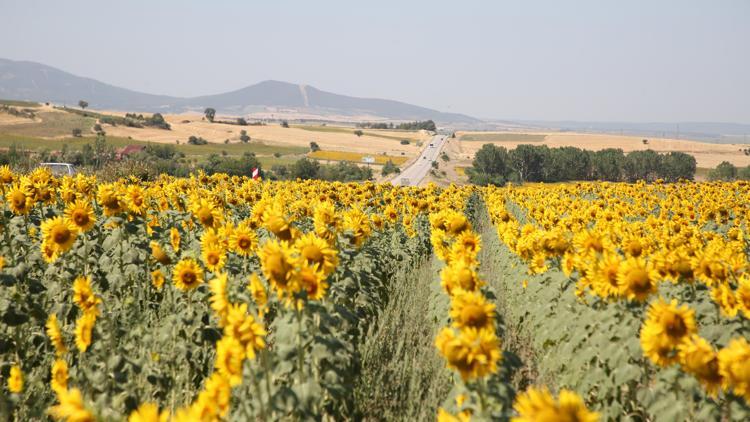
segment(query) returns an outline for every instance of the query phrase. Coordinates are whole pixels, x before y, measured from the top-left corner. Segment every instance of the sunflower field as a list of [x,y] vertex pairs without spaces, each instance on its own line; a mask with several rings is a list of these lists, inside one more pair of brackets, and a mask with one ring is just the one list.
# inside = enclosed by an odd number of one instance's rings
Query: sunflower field
[[746,227],[750,186],[742,183],[615,184],[597,183],[495,187],[396,187],[388,184],[305,181],[273,182],[199,173],[187,178],[161,177],[149,183],[129,178],[106,184],[84,174],[56,179],[43,169],[21,175],[1,166],[2,212],[0,219],[0,417],[4,420],[124,421],[321,420],[557,421],[636,420],[747,420],[750,416],[750,282]]

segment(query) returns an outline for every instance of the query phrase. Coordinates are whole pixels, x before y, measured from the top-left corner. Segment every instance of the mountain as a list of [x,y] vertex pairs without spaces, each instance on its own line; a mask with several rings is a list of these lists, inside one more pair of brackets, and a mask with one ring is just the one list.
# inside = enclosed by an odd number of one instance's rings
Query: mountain
[[46,65],[25,61],[14,61],[0,58],[0,99],[23,100],[58,103],[74,105],[81,99],[87,101],[91,108],[149,112],[178,112],[190,110],[202,110],[207,107],[212,107],[220,113],[248,114],[269,109],[279,109],[298,112],[307,116],[349,116],[358,119],[420,120],[431,119],[441,123],[476,123],[480,121],[462,114],[448,113],[392,100],[353,97],[326,92],[310,86],[277,81],[266,81],[237,90],[220,94],[188,98],[183,98],[143,93],[114,86],[93,79],[80,77]]

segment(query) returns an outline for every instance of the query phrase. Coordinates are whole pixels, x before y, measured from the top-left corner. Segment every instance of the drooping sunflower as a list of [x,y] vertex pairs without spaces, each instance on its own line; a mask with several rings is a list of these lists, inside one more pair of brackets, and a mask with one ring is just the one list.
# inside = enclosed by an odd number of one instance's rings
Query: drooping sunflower
[[59,404],[51,407],[49,413],[55,420],[64,420],[86,422],[94,422],[97,418],[85,407],[80,389],[74,388],[68,390],[62,390],[56,391]]
[[136,184],[132,184],[127,187],[125,194],[125,198],[127,205],[128,211],[134,214],[140,215],[144,215],[147,209],[147,203],[145,193],[142,187]]
[[719,364],[718,355],[715,349],[704,339],[696,335],[692,335],[689,339],[683,342],[679,347],[679,363],[684,371],[691,374],[696,377],[706,390],[713,397],[717,397],[721,387],[722,377],[719,371]]
[[599,420],[599,414],[591,411],[587,409],[581,397],[574,392],[566,389],[560,391],[558,400],[555,399],[546,388],[529,387],[524,393],[517,395],[513,408],[518,412],[518,416],[511,419],[512,422],[564,421],[589,422],[595,422]]
[[464,328],[487,329],[494,330],[495,309],[495,305],[487,301],[480,291],[470,292],[457,289],[451,298],[451,305],[450,316],[456,328]]
[[90,202],[83,200],[78,200],[71,203],[66,207],[65,214],[66,219],[74,224],[79,231],[86,232],[93,228],[96,220],[93,209]]
[[170,230],[170,242],[174,251],[179,253],[180,247],[181,239],[179,231],[176,227],[172,227]]
[[618,274],[622,259],[618,253],[605,253],[596,261],[594,261],[594,267],[585,272],[590,276],[592,289],[599,296],[603,298],[616,298],[620,297],[622,292],[618,283]]
[[178,289],[184,291],[189,291],[195,288],[199,285],[204,282],[203,275],[203,271],[196,261],[190,258],[186,258],[178,262],[173,269],[173,282]]
[[106,216],[112,216],[120,213],[126,211],[126,204],[123,198],[123,194],[121,190],[121,187],[115,184],[102,184],[98,186],[97,193],[97,201],[102,207]]
[[211,308],[219,319],[219,326],[223,328],[226,324],[227,316],[227,310],[230,304],[226,289],[228,278],[226,273],[221,273],[209,281],[209,288],[211,292],[210,302]]
[[219,227],[221,220],[221,213],[214,203],[205,198],[195,198],[191,203],[190,210],[193,215],[204,227],[209,228]]
[[337,251],[329,246],[327,242],[313,233],[307,233],[296,240],[294,244],[295,248],[299,251],[300,259],[309,265],[317,265],[320,270],[327,276],[333,272],[338,262]]
[[61,253],[68,251],[72,246],[76,239],[77,235],[77,229],[75,225],[63,217],[54,217],[44,221],[41,226],[43,241],[56,252]]
[[743,314],[746,319],[750,319],[750,279],[746,276],[739,280],[739,285],[735,293],[736,295],[736,302],[739,309]]
[[163,265],[168,265],[171,263],[171,259],[164,250],[159,243],[155,241],[151,241],[150,244],[151,252],[151,256],[159,263]]

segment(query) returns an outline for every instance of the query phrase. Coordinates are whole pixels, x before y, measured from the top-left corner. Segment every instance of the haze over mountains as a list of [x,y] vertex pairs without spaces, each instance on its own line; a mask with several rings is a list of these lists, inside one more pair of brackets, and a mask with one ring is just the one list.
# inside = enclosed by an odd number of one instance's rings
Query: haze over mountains
[[461,114],[442,112],[393,100],[353,97],[326,92],[310,86],[270,80],[233,91],[214,95],[186,98],[149,94],[121,88],[92,79],[77,76],[43,64],[25,61],[14,61],[0,58],[0,98],[4,99],[49,102],[76,105],[80,99],[87,101],[91,108],[149,112],[179,112],[193,110],[201,111],[209,106],[221,113],[240,115],[271,109],[294,109],[306,115],[329,116],[350,116],[361,119],[422,120],[431,119],[441,123],[480,123],[477,119]]

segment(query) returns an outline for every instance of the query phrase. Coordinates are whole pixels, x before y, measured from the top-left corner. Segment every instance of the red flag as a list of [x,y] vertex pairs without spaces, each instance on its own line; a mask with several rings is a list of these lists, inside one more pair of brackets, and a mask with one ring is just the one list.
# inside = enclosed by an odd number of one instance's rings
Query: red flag
[[259,179],[260,175],[259,173],[259,169],[257,168],[253,168],[252,171],[252,179],[255,180]]

